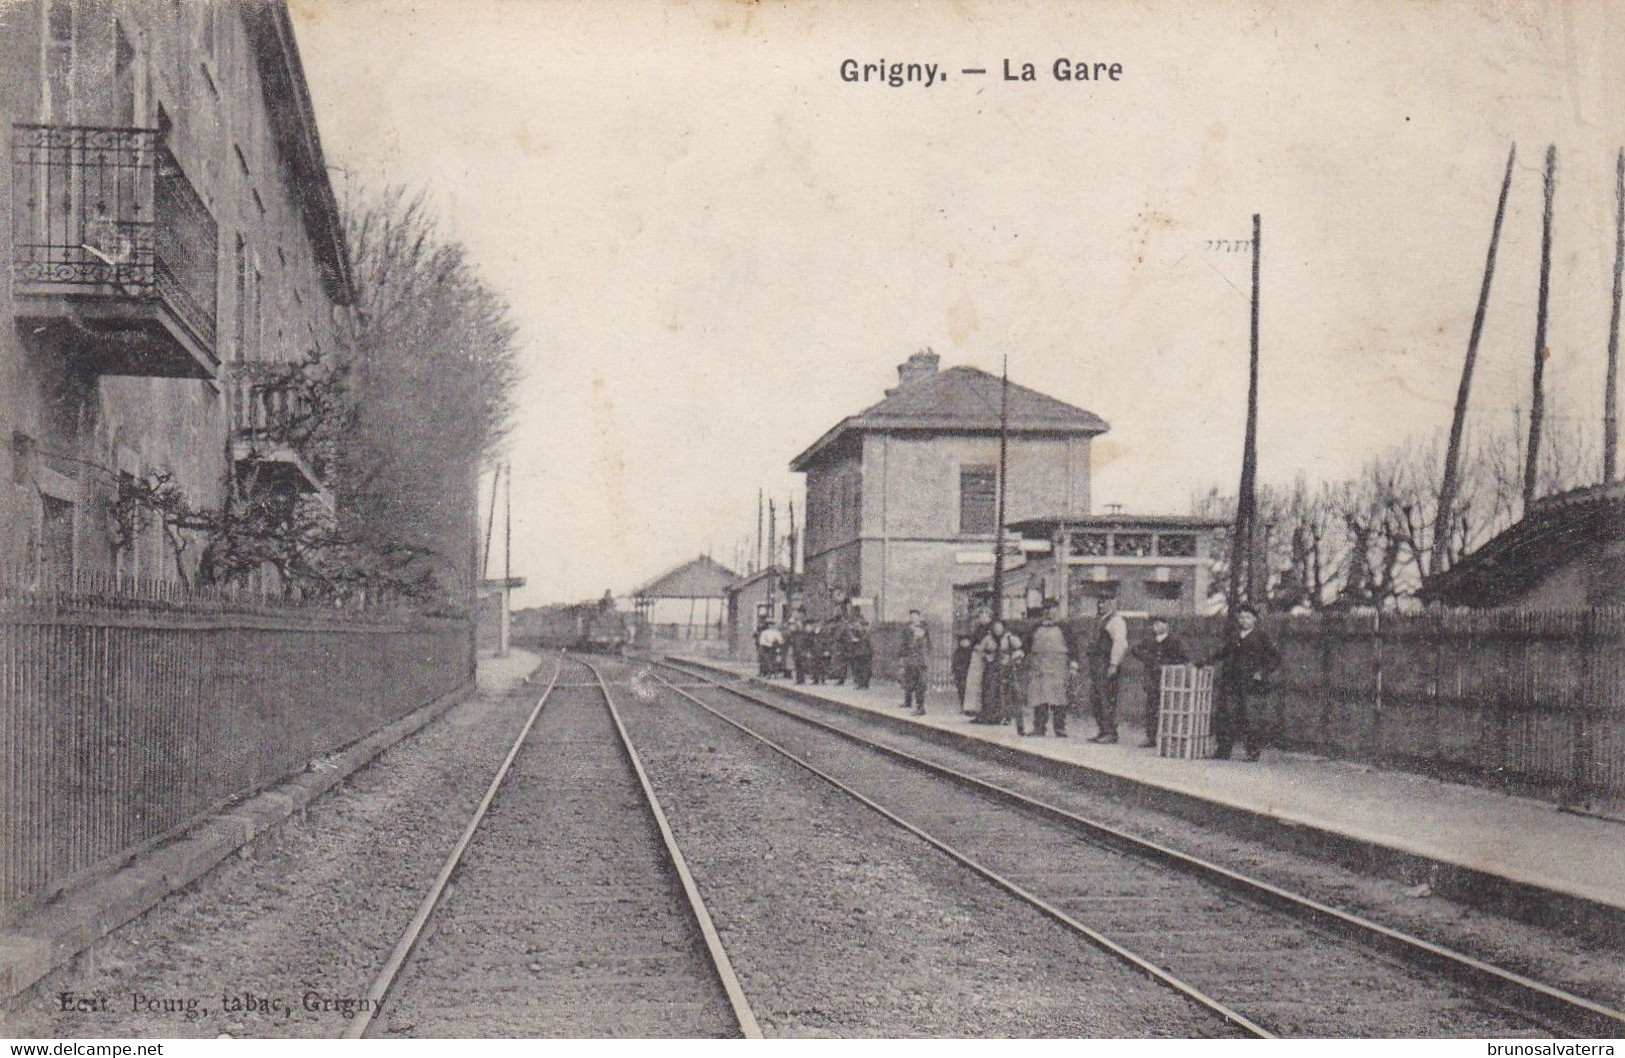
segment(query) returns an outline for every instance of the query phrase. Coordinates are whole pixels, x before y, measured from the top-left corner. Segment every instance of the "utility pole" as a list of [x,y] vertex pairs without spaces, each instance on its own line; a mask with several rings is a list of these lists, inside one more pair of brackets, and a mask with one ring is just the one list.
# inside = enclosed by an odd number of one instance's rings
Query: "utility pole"
[[755,560],[751,572],[758,570],[762,567],[763,540],[763,519],[764,515],[763,502],[763,490],[759,487],[758,498],[758,514],[756,532]]
[[797,565],[797,532],[793,499],[789,502],[788,515],[789,519],[788,542],[788,575],[786,579],[786,606],[787,616],[793,612]]
[[1611,483],[1616,479],[1618,438],[1617,397],[1619,338],[1621,315],[1622,282],[1625,278],[1625,148],[1621,148],[1616,163],[1616,249],[1613,274],[1612,305],[1607,353],[1607,369],[1605,387],[1604,432],[1604,466],[1603,483]]
[[484,552],[480,570],[480,580],[489,577],[489,570],[490,552],[494,527],[494,517],[497,500],[498,485],[501,474],[501,464],[494,469],[491,499],[485,535]]
[[1526,514],[1534,499],[1539,465],[1539,455],[1544,409],[1543,379],[1545,362],[1549,354],[1546,344],[1556,154],[1555,145],[1550,145],[1546,157],[1542,242],[1537,311],[1530,425],[1523,489],[1523,509]]
[[1229,609],[1232,616],[1243,601],[1253,601],[1248,594],[1254,581],[1256,500],[1256,447],[1259,371],[1259,310],[1261,217],[1253,214],[1251,320],[1248,407],[1236,517],[1232,534]]
[[1493,225],[1479,297],[1471,329],[1450,431],[1428,571],[1431,576],[1442,572],[1448,550],[1455,503],[1459,485],[1459,462],[1472,379],[1490,293],[1498,245],[1516,154],[1515,142],[1510,149]]
[[511,500],[511,462],[506,465],[505,488],[505,533],[504,576],[501,595],[500,634],[499,655],[505,657],[509,654],[511,635]]
[[1004,595],[1003,589],[1004,571],[1004,558],[1008,424],[1008,358],[1006,354],[1003,361],[1001,388],[998,472],[996,482],[996,521],[993,584],[994,603],[993,612],[995,619],[1001,619],[1003,615]]

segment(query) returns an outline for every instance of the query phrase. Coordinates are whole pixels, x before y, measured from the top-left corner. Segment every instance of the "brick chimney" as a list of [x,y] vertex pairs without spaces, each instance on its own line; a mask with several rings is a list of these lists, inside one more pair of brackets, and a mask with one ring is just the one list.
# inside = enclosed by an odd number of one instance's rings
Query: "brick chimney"
[[940,357],[929,347],[911,355],[908,360],[898,366],[899,382],[897,387],[886,392],[888,396],[911,389],[935,377],[938,371]]

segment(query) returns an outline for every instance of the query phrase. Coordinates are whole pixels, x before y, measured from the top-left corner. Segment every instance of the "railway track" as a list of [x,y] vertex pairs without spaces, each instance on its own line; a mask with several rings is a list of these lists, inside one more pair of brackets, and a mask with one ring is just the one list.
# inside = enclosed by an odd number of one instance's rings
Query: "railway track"
[[682,684],[657,676],[665,688],[839,788],[1141,972],[1252,1036],[1529,1036],[1617,1037],[1625,1030],[1625,1014],[1105,824],[1075,812],[893,746],[696,669],[666,660],[656,666],[681,675]]
[[561,654],[547,686],[387,962],[377,974],[345,1036],[760,1036],[760,1031],[605,681],[593,665]]

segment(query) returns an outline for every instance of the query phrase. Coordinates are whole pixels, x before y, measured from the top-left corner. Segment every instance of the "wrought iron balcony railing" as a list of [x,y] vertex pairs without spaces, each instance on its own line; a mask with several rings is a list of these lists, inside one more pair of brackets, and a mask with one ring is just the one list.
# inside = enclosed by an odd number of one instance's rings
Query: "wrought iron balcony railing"
[[68,318],[78,325],[79,345],[88,337],[103,370],[113,373],[212,376],[216,365],[218,226],[156,129],[22,124],[13,127],[12,156],[13,277],[22,313],[50,319]]
[[253,463],[268,481],[287,481],[303,492],[321,494],[327,491],[321,475],[327,461],[303,439],[309,436],[311,410],[306,400],[276,367],[241,362],[232,368],[231,397],[234,457],[241,463]]

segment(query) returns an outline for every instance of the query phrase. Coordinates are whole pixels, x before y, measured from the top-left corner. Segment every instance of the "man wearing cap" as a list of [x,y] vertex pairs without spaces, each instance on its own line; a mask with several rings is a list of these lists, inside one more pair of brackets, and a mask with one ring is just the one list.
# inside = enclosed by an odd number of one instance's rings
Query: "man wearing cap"
[[914,715],[924,715],[930,638],[921,613],[917,610],[909,610],[907,626],[903,630],[900,652],[902,684],[905,697],[902,709],[912,709]]
[[1127,622],[1117,610],[1115,598],[1103,595],[1097,598],[1097,618],[1095,636],[1090,653],[1091,698],[1098,733],[1089,741],[1114,745],[1118,741],[1117,712],[1121,665],[1128,651]]
[[1161,668],[1165,666],[1184,665],[1189,661],[1189,655],[1180,639],[1172,634],[1168,620],[1159,616],[1152,619],[1152,635],[1132,648],[1132,653],[1142,666],[1142,680],[1145,697],[1144,707],[1145,737],[1142,746],[1151,749],[1157,745],[1160,715]]
[[1253,607],[1244,605],[1237,611],[1235,625],[1222,648],[1211,657],[1209,664],[1222,664],[1215,690],[1213,725],[1219,759],[1230,759],[1235,741],[1241,740],[1247,761],[1257,761],[1260,755],[1259,735],[1254,710],[1268,692],[1268,681],[1283,661],[1280,653],[1258,625],[1258,613]]

